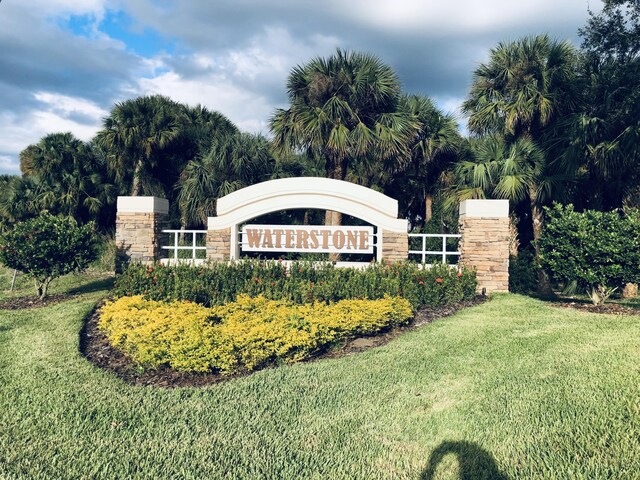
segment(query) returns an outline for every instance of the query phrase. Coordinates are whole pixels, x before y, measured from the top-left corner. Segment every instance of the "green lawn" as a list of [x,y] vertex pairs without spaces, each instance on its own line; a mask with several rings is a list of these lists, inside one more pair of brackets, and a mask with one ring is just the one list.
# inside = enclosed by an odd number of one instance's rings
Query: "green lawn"
[[0,311],[0,478],[249,478],[296,479],[457,478],[640,479],[640,317],[603,316],[550,307],[539,301],[515,295],[498,296],[491,301],[401,336],[386,346],[348,357],[264,370],[248,377],[204,388],[166,390],[149,387],[131,387],[86,362],[78,351],[78,334],[84,317],[104,293],[97,282],[79,297],[60,304],[34,310]]

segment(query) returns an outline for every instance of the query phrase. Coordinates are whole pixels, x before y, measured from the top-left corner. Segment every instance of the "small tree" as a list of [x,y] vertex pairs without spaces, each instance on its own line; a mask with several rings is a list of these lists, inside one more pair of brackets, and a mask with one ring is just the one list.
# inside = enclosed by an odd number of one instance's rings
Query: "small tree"
[[546,209],[547,219],[544,230],[539,242],[541,266],[550,273],[555,280],[566,282],[577,281],[579,286],[586,288],[595,305],[604,303],[611,294],[627,282],[636,283],[640,280],[640,215],[637,211],[619,212],[586,211],[582,213],[575,212],[572,205],[564,207],[557,204],[552,208]]
[[43,300],[47,294],[49,286],[52,280],[68,273],[83,271],[97,256],[95,232],[95,225],[91,223],[81,226],[71,217],[58,217],[44,212],[38,217],[15,224],[13,228],[0,237],[0,262],[10,268],[24,272],[34,279],[39,299]]

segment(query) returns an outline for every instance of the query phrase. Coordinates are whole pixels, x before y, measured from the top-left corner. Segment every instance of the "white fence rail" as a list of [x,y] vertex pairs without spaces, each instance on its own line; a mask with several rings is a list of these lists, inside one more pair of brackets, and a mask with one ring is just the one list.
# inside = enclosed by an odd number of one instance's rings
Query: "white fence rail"
[[[163,233],[169,234],[173,240],[172,245],[162,246],[163,249],[170,251],[169,260],[173,261],[188,260],[186,261],[204,260],[198,257],[197,251],[206,251],[206,246],[198,245],[199,235],[206,236],[207,230],[163,230]],[[408,250],[409,255],[419,255],[422,263],[427,263],[427,257],[439,256],[442,263],[447,263],[447,257],[452,256],[460,256],[460,251],[456,250],[448,250],[448,240],[453,238],[458,239],[462,236],[458,234],[409,234],[409,241],[411,246],[411,240],[417,238],[421,239],[421,248],[417,250]],[[437,238],[441,239],[440,250],[431,249],[427,249],[427,239]],[[191,256],[180,255],[180,251],[191,251]],[[189,239],[191,244],[185,244]],[[240,237],[238,243],[242,244]],[[183,245],[180,244],[182,238]],[[238,232],[240,236],[242,232]]]
[[[173,244],[168,246],[163,246],[162,248],[173,252],[170,259],[175,261],[182,260],[198,260],[197,251],[200,250],[206,250],[206,246],[199,246],[197,243],[198,235],[206,235],[207,231],[205,230],[163,230],[163,233],[173,234]],[[181,235],[184,238],[190,237],[191,245],[180,245],[180,239]],[[186,257],[178,255],[180,250],[191,250],[191,257]]]
[[[458,239],[461,238],[461,234],[409,234],[409,241],[411,245],[411,238],[421,238],[421,250],[409,250],[409,255],[421,255],[421,263],[426,263],[426,256],[440,256],[443,264],[447,264],[447,256],[460,256],[460,250],[452,251],[447,250],[447,239],[454,238]],[[427,238],[442,238],[441,250],[427,250]]]

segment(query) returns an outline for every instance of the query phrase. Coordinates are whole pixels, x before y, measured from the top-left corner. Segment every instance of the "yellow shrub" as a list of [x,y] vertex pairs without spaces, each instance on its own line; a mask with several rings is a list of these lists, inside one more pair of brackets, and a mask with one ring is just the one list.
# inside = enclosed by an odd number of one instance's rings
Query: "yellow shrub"
[[154,367],[166,364],[183,371],[218,371],[229,373],[247,369],[252,370],[272,361],[280,360],[294,362],[306,358],[334,342],[357,335],[373,334],[390,327],[407,323],[413,314],[408,300],[397,297],[374,300],[346,300],[327,305],[322,303],[305,305],[295,305],[286,301],[267,300],[263,297],[252,298],[241,294],[236,301],[213,309],[186,302],[169,303],[145,300],[141,297],[124,297],[105,305],[102,309],[99,325],[106,333],[111,343],[127,353],[141,366]]

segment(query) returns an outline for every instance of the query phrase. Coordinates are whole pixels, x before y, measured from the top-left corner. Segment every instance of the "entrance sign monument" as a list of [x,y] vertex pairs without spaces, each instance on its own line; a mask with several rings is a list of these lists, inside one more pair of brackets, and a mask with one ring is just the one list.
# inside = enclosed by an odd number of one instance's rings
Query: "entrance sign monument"
[[[362,186],[343,181],[317,177],[298,177],[267,181],[239,190],[219,199],[217,203],[217,216],[208,218],[207,243],[207,258],[215,260],[232,260],[240,258],[240,248],[250,244],[248,234],[239,241],[240,227],[243,223],[272,212],[296,209],[314,209],[335,211],[358,218],[373,226],[366,229],[359,227],[341,227],[333,231],[321,226],[314,226],[307,229],[308,237],[302,232],[306,229],[298,226],[262,226],[262,248],[269,249],[252,251],[287,251],[360,253],[353,249],[354,235],[358,237],[357,244],[358,250],[368,231],[366,253],[371,253],[375,244],[376,260],[387,259],[391,261],[406,260],[408,255],[408,220],[398,218],[398,201],[383,194]],[[293,249],[285,247],[287,241],[291,242],[293,237],[282,237],[281,231],[274,235],[274,230],[294,231],[295,243]],[[243,227],[252,229],[252,240],[258,234],[253,225]],[[270,236],[272,247],[264,245],[264,241],[268,241]],[[275,246],[278,239],[283,248]],[[353,235],[349,244],[349,231]],[[317,239],[318,247],[312,248]],[[373,227],[378,230],[374,234]]]
[[[241,252],[300,252],[317,253],[370,254],[378,261],[393,262],[407,260],[409,255],[408,220],[398,218],[398,201],[383,194],[362,186],[343,181],[317,177],[298,177],[267,181],[241,189],[217,200],[217,216],[209,217],[206,231],[191,231],[195,242],[192,247],[175,246],[176,260],[178,248],[196,252],[195,239],[197,233],[206,234],[206,261],[225,261],[241,259]],[[497,292],[508,291],[509,241],[509,204],[507,200],[467,200],[460,203],[460,227],[459,264],[477,270],[478,291]],[[116,221],[117,264],[121,266],[130,261],[152,262],[159,259],[160,246],[159,241],[168,211],[168,201],[152,197],[119,197]],[[269,213],[295,209],[314,209],[335,211],[360,219],[366,226],[268,225],[249,222]]]

